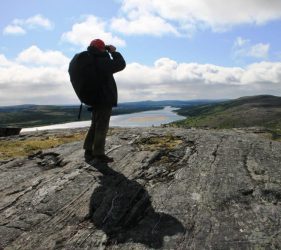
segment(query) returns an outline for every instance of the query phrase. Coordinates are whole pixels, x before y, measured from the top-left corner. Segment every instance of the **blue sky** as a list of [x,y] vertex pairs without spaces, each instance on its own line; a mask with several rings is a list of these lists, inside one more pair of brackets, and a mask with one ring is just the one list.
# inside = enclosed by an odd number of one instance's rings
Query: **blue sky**
[[126,69],[115,75],[119,91],[119,101],[178,99],[186,100],[193,99],[206,99],[235,98],[246,95],[267,94],[281,95],[281,0],[237,0],[232,2],[220,0],[108,0],[98,1],[50,0],[46,1],[34,0],[10,0],[1,6],[0,32],[0,105],[8,105],[28,103],[43,104],[66,104],[79,103],[70,84],[67,69],[69,61],[74,54],[85,49],[92,39],[101,37],[106,43],[115,45],[125,58],[127,63]]

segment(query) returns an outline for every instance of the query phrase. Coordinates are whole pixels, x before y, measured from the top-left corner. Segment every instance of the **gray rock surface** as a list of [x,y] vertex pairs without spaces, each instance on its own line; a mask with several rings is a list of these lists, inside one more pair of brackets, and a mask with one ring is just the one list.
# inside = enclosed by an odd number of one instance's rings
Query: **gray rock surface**
[[114,158],[115,162],[107,165],[94,162],[85,162],[83,156],[82,141],[62,145],[56,148],[42,151],[24,158],[13,159],[0,162],[0,249],[161,249],[281,249],[281,143],[269,140],[241,131],[224,130],[220,131],[167,128],[143,128],[123,129],[114,129],[108,138],[107,147],[108,154]]

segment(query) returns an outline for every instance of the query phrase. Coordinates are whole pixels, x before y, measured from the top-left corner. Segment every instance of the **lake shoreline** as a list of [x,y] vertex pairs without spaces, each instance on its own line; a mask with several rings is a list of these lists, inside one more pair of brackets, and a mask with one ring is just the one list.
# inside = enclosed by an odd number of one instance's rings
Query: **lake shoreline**
[[[159,126],[186,118],[187,117],[177,115],[174,111],[178,109],[170,106],[167,106],[160,110],[159,109],[155,110],[145,111],[128,114],[116,115],[111,117],[110,123],[110,127],[148,127]],[[21,132],[22,133],[43,130],[67,129],[72,128],[80,128],[89,127],[91,122],[90,120],[86,121],[80,121],[64,123],[51,125],[34,127],[28,128],[23,128]]]

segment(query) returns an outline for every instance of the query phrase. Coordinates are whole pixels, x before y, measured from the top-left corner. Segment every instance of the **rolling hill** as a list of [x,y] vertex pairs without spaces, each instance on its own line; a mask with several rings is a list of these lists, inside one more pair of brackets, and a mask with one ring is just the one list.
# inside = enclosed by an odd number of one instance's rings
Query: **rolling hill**
[[173,125],[187,127],[198,127],[221,128],[230,128],[253,127],[263,127],[281,131],[281,97],[266,95],[255,96],[243,97],[236,99],[213,104],[201,105],[193,107],[184,107],[177,111],[178,114],[188,117],[188,119],[173,123]]

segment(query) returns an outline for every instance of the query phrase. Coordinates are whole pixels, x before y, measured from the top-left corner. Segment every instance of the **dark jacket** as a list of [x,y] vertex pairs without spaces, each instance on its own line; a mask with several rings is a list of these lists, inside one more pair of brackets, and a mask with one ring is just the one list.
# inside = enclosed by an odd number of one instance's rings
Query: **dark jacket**
[[99,106],[117,106],[118,99],[117,88],[115,80],[113,74],[122,70],[126,67],[126,63],[122,55],[118,52],[111,52],[112,59],[107,52],[102,52],[94,47],[90,45],[87,49],[93,57],[94,60],[99,81],[98,82],[98,88],[97,92],[95,96],[95,104]]

